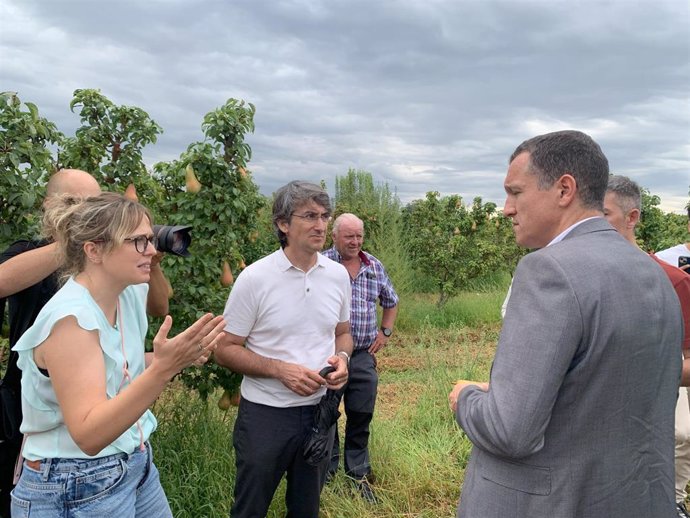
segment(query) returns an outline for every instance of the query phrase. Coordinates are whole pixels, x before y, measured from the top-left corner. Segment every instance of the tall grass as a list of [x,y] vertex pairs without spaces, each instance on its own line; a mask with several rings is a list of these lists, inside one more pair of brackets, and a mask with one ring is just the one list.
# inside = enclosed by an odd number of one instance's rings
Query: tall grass
[[234,483],[234,451],[232,447],[232,430],[235,415],[233,411],[221,412],[212,400],[203,402],[198,395],[180,383],[172,386],[156,404],[153,410],[159,421],[159,427],[152,437],[154,457],[175,518],[227,517]]
[[[321,508],[322,518],[403,517],[435,518],[454,515],[460,488],[471,445],[456,425],[447,405],[447,396],[455,379],[487,379],[499,326],[494,321],[503,295],[501,291],[496,293],[467,294],[453,302],[440,326],[436,317],[423,314],[435,304],[429,297],[407,298],[402,301],[398,329],[387,346],[378,356],[380,376],[379,392],[370,443],[371,459],[376,478],[375,487],[380,503],[369,505],[355,493],[350,482],[341,471],[323,490]],[[235,473],[231,436],[236,410],[219,411],[213,398],[207,405],[181,385],[173,385],[155,406],[154,411],[159,419],[159,428],[153,437],[154,455],[174,514],[177,518],[226,517],[232,501]],[[268,517],[277,518],[285,515],[284,501],[285,481],[277,490]],[[460,315],[477,323],[470,326],[451,321]]]
[[445,329],[455,326],[476,326],[488,323],[496,323],[501,321],[500,308],[505,298],[505,291],[494,290],[482,292],[465,292],[451,299],[441,308],[437,308],[437,295],[431,294],[417,294],[406,297],[401,304],[396,322],[396,329],[400,331],[412,331],[419,328],[420,324],[431,327]]

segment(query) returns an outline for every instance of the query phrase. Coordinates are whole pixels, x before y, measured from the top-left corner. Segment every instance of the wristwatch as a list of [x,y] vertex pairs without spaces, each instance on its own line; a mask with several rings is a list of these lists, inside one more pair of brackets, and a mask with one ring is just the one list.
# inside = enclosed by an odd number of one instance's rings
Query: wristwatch
[[391,328],[381,327],[381,330],[384,336],[386,337],[390,337],[392,334],[392,330]]

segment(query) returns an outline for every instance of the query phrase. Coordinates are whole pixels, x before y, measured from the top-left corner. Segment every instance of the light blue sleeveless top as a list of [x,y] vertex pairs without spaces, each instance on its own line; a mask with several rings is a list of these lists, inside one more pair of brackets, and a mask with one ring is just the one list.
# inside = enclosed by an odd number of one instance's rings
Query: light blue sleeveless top
[[[69,316],[75,316],[79,326],[86,330],[98,330],[106,369],[106,391],[108,398],[115,397],[121,384],[123,391],[129,382],[123,382],[123,366],[125,360],[122,353],[120,330],[109,323],[101,309],[90,295],[89,291],[71,278],[49,301],[40,312],[35,322],[22,336],[13,349],[19,353],[18,366],[22,370],[21,389],[23,420],[20,430],[27,436],[23,451],[24,457],[29,460],[49,458],[98,458],[121,452],[132,453],[140,444],[141,436],[136,423],[106,448],[93,457],[86,455],[74,442],[67,429],[50,379],[40,372],[33,358],[33,349],[45,341],[58,321]],[[119,299],[128,371],[133,380],[145,369],[144,356],[144,341],[147,330],[146,303],[148,284],[128,286],[120,295]],[[147,410],[138,421],[146,442],[158,423],[151,412]]]

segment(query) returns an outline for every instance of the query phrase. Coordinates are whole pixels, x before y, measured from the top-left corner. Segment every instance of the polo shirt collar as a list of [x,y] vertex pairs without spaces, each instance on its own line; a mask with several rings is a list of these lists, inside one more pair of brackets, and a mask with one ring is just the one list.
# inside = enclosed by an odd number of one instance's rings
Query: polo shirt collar
[[[298,269],[290,262],[285,253],[283,248],[280,248],[277,252],[276,259],[276,263],[280,271],[284,272],[292,268]],[[317,261],[315,266],[321,267],[325,267],[325,262],[327,259],[321,253],[317,253]],[[308,271],[310,271],[315,267],[311,267],[313,268]]]

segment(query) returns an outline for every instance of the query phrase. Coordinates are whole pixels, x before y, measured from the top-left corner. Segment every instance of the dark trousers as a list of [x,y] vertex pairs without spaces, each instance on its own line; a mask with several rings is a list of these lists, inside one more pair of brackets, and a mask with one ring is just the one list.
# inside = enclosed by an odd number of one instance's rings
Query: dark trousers
[[257,404],[241,399],[233,435],[237,470],[234,494],[235,499],[230,514],[231,518],[265,518],[277,487],[285,473],[287,481],[286,502],[287,518],[318,518],[321,491],[323,487],[328,464],[328,457],[318,466],[314,467],[305,462],[303,454],[303,443],[313,424],[315,405],[286,408],[278,408]]
[[[369,427],[372,420],[377,393],[378,379],[375,356],[368,353],[367,349],[358,349],[353,352],[349,368],[349,380],[343,391],[345,412],[347,417],[345,432],[344,457],[344,467],[347,475],[356,479],[361,479],[371,474],[371,467],[368,448],[369,434]],[[335,473],[338,468],[340,456],[337,425],[329,469],[329,473]]]

